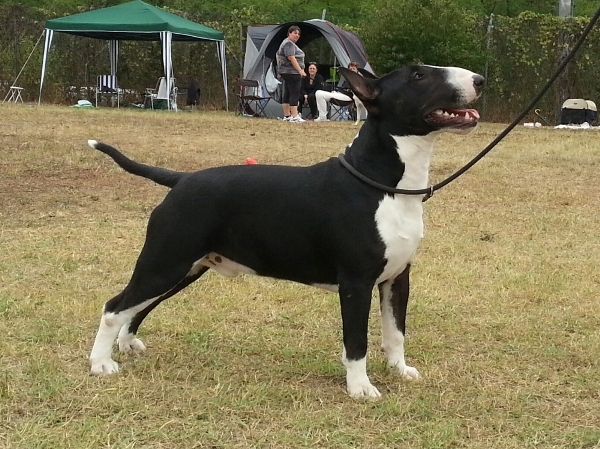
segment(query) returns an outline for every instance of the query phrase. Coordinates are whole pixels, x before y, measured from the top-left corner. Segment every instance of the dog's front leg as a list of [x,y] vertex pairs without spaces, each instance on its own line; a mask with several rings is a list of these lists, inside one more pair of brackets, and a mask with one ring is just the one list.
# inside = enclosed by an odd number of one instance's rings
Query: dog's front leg
[[395,368],[402,377],[409,380],[418,379],[420,374],[414,367],[408,366],[405,362],[404,349],[406,313],[409,295],[409,281],[410,263],[399,276],[384,282],[379,285],[379,289],[381,305],[382,327],[382,346],[388,358],[388,362],[391,367]]
[[353,281],[340,282],[339,289],[343,327],[343,340],[344,346],[343,350],[342,361],[346,368],[347,392],[352,398],[377,398],[381,396],[378,390],[371,384],[366,371],[366,359],[367,345],[368,323],[373,283],[366,281]]

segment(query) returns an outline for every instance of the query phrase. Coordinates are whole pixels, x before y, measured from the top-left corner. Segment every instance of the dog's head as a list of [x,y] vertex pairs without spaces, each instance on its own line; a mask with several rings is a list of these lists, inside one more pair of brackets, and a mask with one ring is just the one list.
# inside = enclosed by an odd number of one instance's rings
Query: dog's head
[[340,67],[340,73],[346,80],[357,97],[363,102],[369,114],[368,120],[378,120],[392,135],[425,135],[439,131],[448,131],[458,133],[468,133],[476,126],[480,114],[474,109],[468,109],[464,107],[478,98],[486,82],[482,76],[461,68],[451,67],[440,67],[424,65],[414,65],[398,69],[381,78],[356,73]]

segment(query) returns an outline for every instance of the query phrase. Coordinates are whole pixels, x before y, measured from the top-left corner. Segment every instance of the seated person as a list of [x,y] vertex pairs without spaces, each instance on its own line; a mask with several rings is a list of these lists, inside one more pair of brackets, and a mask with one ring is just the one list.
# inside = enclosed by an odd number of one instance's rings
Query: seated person
[[[315,122],[327,121],[328,104],[330,100],[334,98],[343,101],[353,101],[353,94],[345,79],[344,79],[341,86],[337,86],[334,91],[330,92],[322,90],[318,90],[315,95],[319,116],[315,119]],[[348,65],[348,69],[358,73],[359,64],[352,60]]]
[[317,105],[315,95],[316,91],[324,89],[324,80],[322,76],[317,73],[318,68],[316,62],[310,62],[307,69],[308,75],[302,79],[300,102],[299,107],[301,108],[304,104],[308,104],[311,112],[311,118],[317,118]]

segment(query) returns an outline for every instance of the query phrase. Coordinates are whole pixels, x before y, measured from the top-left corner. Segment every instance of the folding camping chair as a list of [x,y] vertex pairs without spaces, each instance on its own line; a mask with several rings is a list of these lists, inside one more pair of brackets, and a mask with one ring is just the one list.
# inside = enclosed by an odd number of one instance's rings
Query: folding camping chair
[[168,104],[168,108],[177,112],[177,90],[175,78],[170,78],[170,90],[167,86],[166,77],[160,77],[157,82],[156,88],[146,88],[145,98],[149,101],[151,109],[166,109]]
[[329,117],[331,121],[342,121],[349,120],[353,121],[356,120],[356,108],[354,100],[346,101],[333,98],[330,101],[330,106]]
[[258,117],[266,117],[265,109],[271,98],[272,97],[263,95],[263,90],[258,81],[257,80],[243,79],[238,79],[238,84],[240,87],[240,92],[238,95],[239,101],[238,108],[236,112],[238,115],[242,115]]
[[120,105],[120,97],[117,82],[117,77],[112,75],[98,75],[97,79],[97,83],[95,93],[95,106],[98,107],[98,95],[110,95],[111,97],[112,106],[114,107],[114,99],[116,95],[117,107],[121,106]]

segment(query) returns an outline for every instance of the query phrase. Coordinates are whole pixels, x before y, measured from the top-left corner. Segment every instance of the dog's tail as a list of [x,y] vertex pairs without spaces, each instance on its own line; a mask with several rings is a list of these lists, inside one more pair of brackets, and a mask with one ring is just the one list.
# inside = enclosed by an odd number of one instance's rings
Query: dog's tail
[[161,185],[172,188],[187,174],[185,173],[147,165],[132,160],[115,148],[106,144],[93,140],[88,140],[88,144],[93,148],[102,152],[109,156],[122,168],[129,173],[149,179]]

